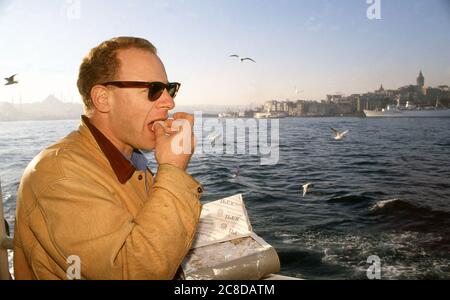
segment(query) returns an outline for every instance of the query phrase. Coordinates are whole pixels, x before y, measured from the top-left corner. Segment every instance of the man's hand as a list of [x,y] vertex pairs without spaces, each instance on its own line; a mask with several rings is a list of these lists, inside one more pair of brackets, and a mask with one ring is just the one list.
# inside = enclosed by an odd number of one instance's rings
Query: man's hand
[[169,164],[184,170],[187,168],[195,147],[195,139],[193,131],[194,119],[193,115],[182,112],[178,112],[174,114],[173,119],[169,119],[165,121],[166,127],[165,129],[160,123],[155,123],[154,131],[156,136],[155,157],[158,164]]

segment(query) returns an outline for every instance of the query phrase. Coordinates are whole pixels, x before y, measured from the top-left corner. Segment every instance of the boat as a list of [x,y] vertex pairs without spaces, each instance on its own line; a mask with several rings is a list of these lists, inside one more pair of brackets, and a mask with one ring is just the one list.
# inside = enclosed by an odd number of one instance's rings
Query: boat
[[257,112],[254,114],[254,118],[261,119],[274,119],[283,118],[287,117],[287,113],[285,112]]
[[225,113],[220,113],[218,114],[218,118],[234,118],[235,116],[235,114],[228,112],[223,112]]
[[450,117],[450,109],[448,108],[435,106],[419,107],[412,105],[407,101],[405,106],[399,105],[389,105],[385,108],[381,110],[364,110],[365,117],[407,117],[411,118],[420,117]]

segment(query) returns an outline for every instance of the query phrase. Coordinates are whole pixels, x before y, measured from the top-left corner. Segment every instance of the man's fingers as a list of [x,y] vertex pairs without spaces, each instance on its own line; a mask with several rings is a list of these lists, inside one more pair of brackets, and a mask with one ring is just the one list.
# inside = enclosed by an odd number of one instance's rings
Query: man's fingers
[[179,134],[183,134],[192,135],[193,133],[193,129],[191,124],[187,119],[181,118],[183,119],[176,119],[173,121],[171,129]]
[[164,121],[166,125],[170,128],[172,126],[173,120],[174,119],[167,119]]
[[153,130],[155,134],[155,135],[157,138],[163,136],[164,136],[165,132],[164,126],[159,123],[160,122],[155,122],[153,125]]
[[192,114],[189,114],[185,112],[176,112],[178,113],[174,113],[173,117],[172,126],[171,128],[176,131],[189,131],[190,134],[193,135],[194,117]]
[[170,134],[174,133],[173,122],[175,120],[171,119],[168,119],[164,121],[166,125],[165,132],[169,134]]
[[180,119],[184,119],[188,121],[193,128],[194,124],[194,116],[185,112],[177,112],[176,114],[175,112],[173,116],[174,120]]

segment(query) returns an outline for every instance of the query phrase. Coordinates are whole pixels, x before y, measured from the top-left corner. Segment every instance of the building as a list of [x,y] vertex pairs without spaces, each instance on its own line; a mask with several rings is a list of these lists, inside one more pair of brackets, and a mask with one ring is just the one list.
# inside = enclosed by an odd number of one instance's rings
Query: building
[[421,69],[419,75],[416,80],[416,84],[419,88],[423,88],[424,87],[425,79],[422,73],[422,71]]
[[397,104],[404,105],[408,102],[413,105],[420,106],[450,106],[450,89],[448,85],[441,85],[437,87],[425,87],[425,78],[421,69],[417,77],[415,85],[408,85],[395,89],[385,89],[382,83],[376,91],[360,94],[353,94],[349,96],[345,96],[340,93],[326,95],[326,100],[317,101],[299,100],[294,102],[286,100],[282,101],[272,100],[265,102],[263,106],[251,111],[239,113],[239,117],[247,117],[253,113],[272,113],[272,115],[301,116],[359,116],[363,115],[363,110],[380,110],[388,106]]

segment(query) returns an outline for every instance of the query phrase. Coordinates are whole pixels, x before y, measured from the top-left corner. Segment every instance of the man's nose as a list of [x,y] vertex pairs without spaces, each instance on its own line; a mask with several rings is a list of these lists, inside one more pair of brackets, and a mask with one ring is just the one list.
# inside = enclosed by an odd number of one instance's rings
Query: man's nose
[[170,95],[166,89],[165,88],[162,94],[158,100],[156,101],[157,103],[157,107],[160,108],[164,108],[168,110],[172,110],[175,106],[175,104],[174,100]]

